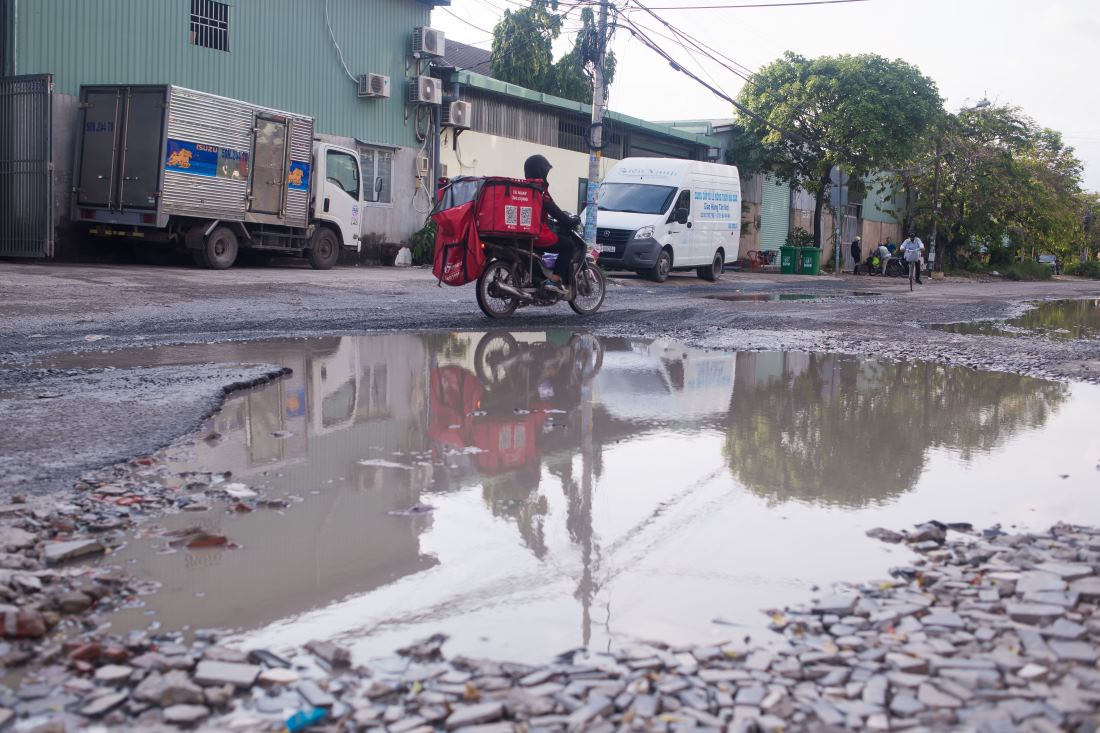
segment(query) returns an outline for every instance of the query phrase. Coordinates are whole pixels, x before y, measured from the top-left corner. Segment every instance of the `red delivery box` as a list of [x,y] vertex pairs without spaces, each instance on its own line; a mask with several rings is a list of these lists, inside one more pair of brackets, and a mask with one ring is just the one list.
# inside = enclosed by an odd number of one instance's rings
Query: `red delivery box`
[[536,237],[540,231],[544,189],[541,181],[492,177],[487,177],[483,181],[481,190],[477,198],[476,225],[480,236]]

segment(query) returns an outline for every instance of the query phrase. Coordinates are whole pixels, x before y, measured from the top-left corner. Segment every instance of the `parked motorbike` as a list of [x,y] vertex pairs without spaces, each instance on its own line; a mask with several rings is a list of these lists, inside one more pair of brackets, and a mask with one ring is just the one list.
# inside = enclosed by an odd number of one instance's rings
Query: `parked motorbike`
[[484,241],[486,264],[476,283],[476,296],[479,307],[488,317],[496,319],[508,317],[518,308],[529,306],[550,306],[565,300],[575,313],[583,316],[595,313],[603,303],[606,291],[606,277],[596,265],[596,255],[587,251],[575,230],[558,227],[557,235],[575,238],[571,282],[562,284],[564,294],[545,289],[542,284],[551,276],[558,255],[508,242],[500,242],[486,237]]
[[881,261],[878,255],[871,254],[864,262],[860,263],[856,269],[856,274],[877,275],[885,274],[890,277],[896,277],[907,276],[907,272],[904,261],[898,256],[893,256],[887,259],[885,273],[883,273]]

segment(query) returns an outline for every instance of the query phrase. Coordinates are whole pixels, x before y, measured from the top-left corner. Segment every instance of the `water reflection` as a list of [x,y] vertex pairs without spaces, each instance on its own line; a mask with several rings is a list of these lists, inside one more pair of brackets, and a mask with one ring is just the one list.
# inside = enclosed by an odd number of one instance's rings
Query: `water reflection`
[[[925,520],[945,506],[966,507],[965,519],[982,523],[1006,506],[1032,504],[1026,468],[1038,464],[1012,447],[1019,438],[1084,457],[1088,431],[1043,432],[1059,411],[1078,421],[1067,386],[1032,379],[922,364],[897,364],[842,356],[773,352],[735,354],[691,348],[669,341],[645,342],[560,332],[363,336],[213,348],[202,358],[286,363],[294,374],[268,386],[232,396],[200,433],[178,467],[223,470],[268,494],[304,497],[284,512],[182,514],[163,520],[172,529],[201,523],[243,545],[241,550],[156,554],[157,540],[136,540],[111,562],[133,560],[136,573],[166,583],[147,607],[120,612],[111,622],[119,630],[147,625],[150,610],[164,626],[231,626],[248,633],[247,643],[278,646],[327,635],[374,653],[441,629],[462,640],[459,652],[530,658],[626,635],[685,641],[709,638],[716,615],[756,624],[759,607],[786,602],[807,586],[883,572],[888,561],[858,528]],[[1079,478],[1075,477],[1038,497],[1041,519],[1078,502]],[[391,516],[417,501],[436,507],[425,517]],[[961,471],[966,474],[966,493],[956,489]]]
[[732,471],[748,488],[773,501],[799,500],[854,507],[888,500],[912,488],[924,470],[929,449],[948,448],[969,461],[975,452],[987,453],[1019,431],[1041,427],[1069,393],[1065,385],[1001,373],[989,373],[922,362],[911,363],[862,360],[850,357],[796,352],[738,353],[734,396],[725,422],[727,438],[724,450]]
[[960,334],[1005,336],[1012,337],[1040,334],[1058,340],[1100,339],[1100,299],[1083,299],[1079,300],[1058,300],[1041,302],[1017,318],[1006,321],[984,321],[934,325],[930,328]]

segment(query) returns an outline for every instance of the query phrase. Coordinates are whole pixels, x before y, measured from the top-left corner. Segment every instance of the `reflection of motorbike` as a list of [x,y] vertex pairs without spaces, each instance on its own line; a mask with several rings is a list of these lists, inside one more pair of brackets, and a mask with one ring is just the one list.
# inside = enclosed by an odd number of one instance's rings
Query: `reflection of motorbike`
[[591,381],[602,365],[603,353],[599,340],[587,334],[574,335],[551,333],[547,341],[520,344],[510,333],[489,333],[481,339],[475,350],[475,374],[457,365],[438,367],[431,371],[431,437],[449,466],[472,465],[480,473],[488,475],[525,468],[537,467],[540,454],[539,447],[543,434],[566,425],[552,416],[554,412],[571,412],[581,401],[581,386]]
[[[484,241],[487,260],[485,267],[476,284],[477,302],[484,313],[491,318],[501,318],[511,315],[517,308],[529,305],[546,306],[565,300],[578,315],[590,315],[599,309],[605,297],[606,279],[590,254],[586,254],[582,241],[576,243],[572,266],[572,283],[566,286],[566,295],[545,291],[541,285],[551,274],[558,254],[541,253],[514,243],[496,243],[488,237]],[[559,228],[558,236],[577,239],[577,233]]]
[[[578,378],[581,383],[590,382],[602,365],[603,349],[598,339],[589,334],[572,334],[562,346],[549,341],[520,344],[509,332],[489,333],[480,340],[475,350],[474,361],[478,378],[487,389],[499,391],[503,388],[519,388],[523,392],[533,383],[538,386],[550,375],[555,375],[564,370],[568,378]],[[553,395],[547,395],[543,386],[539,395],[540,399],[548,399]]]

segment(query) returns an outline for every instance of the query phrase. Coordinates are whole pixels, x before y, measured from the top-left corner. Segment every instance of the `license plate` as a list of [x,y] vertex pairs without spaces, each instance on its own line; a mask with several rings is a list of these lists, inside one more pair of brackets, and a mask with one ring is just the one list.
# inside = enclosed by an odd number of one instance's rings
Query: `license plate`
[[601,252],[608,252],[613,253],[616,251],[616,247],[613,245],[597,245],[597,250]]

